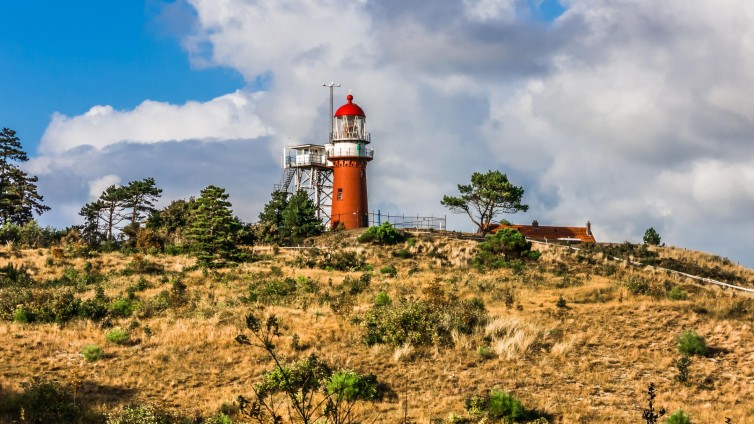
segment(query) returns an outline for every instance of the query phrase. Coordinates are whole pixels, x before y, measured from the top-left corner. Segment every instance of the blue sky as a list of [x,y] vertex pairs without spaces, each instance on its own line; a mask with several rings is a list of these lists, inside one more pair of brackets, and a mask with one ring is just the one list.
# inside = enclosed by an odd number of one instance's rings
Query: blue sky
[[179,36],[191,25],[190,16],[172,15],[172,26],[161,13],[163,9],[156,1],[118,0],[79,0],[71,2],[33,0],[5,2],[0,23],[0,91],[5,99],[0,104],[0,116],[4,117],[2,125],[16,129],[29,153],[33,153],[54,111],[76,116],[94,105],[107,104],[119,109],[131,109],[146,99],[179,103],[189,100],[203,101],[245,86],[244,78],[235,70],[225,67],[192,67],[186,52],[181,48]]
[[[639,241],[647,227],[655,227],[668,244],[715,253],[754,266],[754,152],[751,148],[754,118],[754,5],[736,0],[690,3],[684,0],[438,0],[418,3],[399,0],[196,0],[20,1],[5,2],[0,20],[0,125],[16,129],[32,159],[25,168],[39,177],[39,190],[53,210],[39,218],[40,224],[61,227],[80,223],[80,206],[96,198],[106,186],[153,176],[164,190],[163,202],[196,195],[210,183],[227,188],[238,216],[253,223],[280,175],[279,156],[285,144],[323,141],[327,125],[327,92],[320,83],[334,81],[344,84],[335,94],[337,104],[350,89],[367,114],[376,157],[369,165],[370,208],[393,213],[444,215],[439,200],[476,171],[501,170],[525,189],[529,212],[503,218],[524,224],[536,219],[543,225],[583,225],[590,220],[598,241]],[[449,215],[450,229],[473,230],[466,217]]]

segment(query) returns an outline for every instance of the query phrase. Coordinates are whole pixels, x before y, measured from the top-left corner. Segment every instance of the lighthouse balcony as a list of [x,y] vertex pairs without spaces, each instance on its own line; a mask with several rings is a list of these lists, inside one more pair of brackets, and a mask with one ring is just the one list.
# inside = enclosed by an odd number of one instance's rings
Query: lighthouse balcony
[[336,144],[325,145],[325,150],[327,154],[327,158],[331,160],[334,158],[346,158],[350,157],[363,158],[367,160],[372,160],[374,156],[374,150],[366,147],[362,144],[356,143],[338,143]]
[[352,141],[366,143],[371,143],[371,135],[369,132],[357,131],[336,131],[330,134],[330,140],[334,142]]

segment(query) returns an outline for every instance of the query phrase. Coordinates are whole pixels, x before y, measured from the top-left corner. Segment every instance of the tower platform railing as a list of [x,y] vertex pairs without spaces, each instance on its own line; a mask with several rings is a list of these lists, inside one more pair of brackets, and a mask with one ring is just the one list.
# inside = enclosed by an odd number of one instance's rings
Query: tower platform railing
[[406,214],[398,214],[378,211],[374,212],[369,212],[369,226],[377,226],[387,222],[396,228],[406,229],[433,230],[446,230],[446,224],[447,220],[445,216],[439,217],[431,216],[422,216],[418,214],[414,215]]
[[327,156],[322,154],[307,153],[309,154],[290,155],[284,157],[284,168],[297,167],[319,166],[323,166],[325,167],[329,166]]
[[328,158],[339,157],[361,157],[371,159],[373,159],[374,155],[374,150],[364,147],[359,148],[347,147],[337,147],[337,145],[330,146],[325,146]]

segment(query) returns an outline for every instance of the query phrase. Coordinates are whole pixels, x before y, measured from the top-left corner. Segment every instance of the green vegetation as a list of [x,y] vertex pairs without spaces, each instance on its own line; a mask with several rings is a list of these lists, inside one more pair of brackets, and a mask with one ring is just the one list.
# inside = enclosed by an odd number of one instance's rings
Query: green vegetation
[[365,328],[364,342],[370,346],[376,344],[388,344],[396,347],[409,343],[413,346],[431,345],[442,346],[452,345],[452,333],[469,334],[487,323],[488,318],[484,303],[476,298],[461,300],[447,293],[436,284],[426,290],[424,300],[401,299],[396,303],[377,303],[361,317],[361,323]]
[[525,262],[530,261],[536,261],[540,256],[538,252],[531,250],[532,244],[526,240],[524,236],[517,230],[505,228],[485,237],[485,241],[479,243],[477,256],[472,260],[472,265],[479,270],[501,268],[519,268],[523,267]]
[[693,330],[685,330],[677,338],[677,345],[680,353],[686,355],[690,355],[707,356],[709,352],[709,349],[704,338]]
[[196,206],[188,232],[188,236],[191,241],[191,250],[200,265],[210,268],[225,266],[229,261],[236,261],[242,258],[242,253],[238,246],[239,222],[232,216],[231,203],[227,201],[229,196],[224,189],[211,185],[201,191],[201,195],[196,201]]
[[512,213],[529,210],[527,205],[521,203],[524,193],[524,189],[509,182],[507,175],[497,171],[489,171],[484,174],[476,172],[471,175],[471,185],[458,185],[460,196],[444,196],[440,203],[454,213],[465,213],[477,227],[477,232],[484,234],[490,231],[492,220],[501,213]]
[[682,409],[678,409],[673,413],[665,420],[665,424],[691,424],[692,422],[689,415],[685,413]]
[[395,229],[389,222],[385,222],[380,225],[367,228],[358,238],[359,243],[370,243],[386,245],[393,245],[405,241],[407,238],[406,232]]
[[83,348],[81,353],[85,360],[89,362],[93,362],[101,358],[104,354],[101,348],[97,345],[88,345]]
[[4,127],[0,132],[0,226],[7,224],[23,225],[32,220],[34,212],[39,215],[51,209],[43,204],[43,197],[38,194],[36,184],[39,179],[35,176],[28,176],[17,164],[28,161],[28,156],[24,151],[15,131]]
[[475,420],[482,419],[480,422],[489,422],[486,420],[493,420],[490,422],[518,423],[529,422],[541,422],[545,423],[549,422],[543,414],[537,411],[529,410],[525,409],[522,404],[516,397],[509,393],[499,390],[491,390],[488,395],[475,395],[467,397],[464,402],[464,406],[466,410]]
[[116,328],[111,330],[106,333],[105,337],[107,341],[113,344],[120,345],[124,345],[130,343],[130,335],[128,331],[124,329],[120,328]]
[[268,357],[274,364],[274,368],[263,375],[261,381],[253,386],[254,398],[248,399],[243,396],[238,396],[238,403],[241,413],[261,423],[266,422],[283,423],[283,417],[279,411],[279,405],[283,402],[287,403],[288,417],[292,422],[294,417],[304,423],[319,422],[323,419],[334,424],[343,424],[357,421],[352,415],[353,405],[360,401],[378,401],[391,390],[378,383],[376,376],[364,376],[352,370],[332,370],[330,366],[313,354],[301,360],[288,364],[283,363],[277,352],[274,340],[281,335],[279,322],[276,316],[270,315],[264,320],[250,313],[246,318],[246,326],[253,338],[241,333],[235,339],[239,344],[263,349]]
[[302,243],[305,238],[321,234],[323,230],[322,222],[317,218],[317,211],[314,204],[305,191],[302,190],[292,195],[281,191],[272,192],[270,200],[259,215],[259,222],[256,228],[256,235],[259,240],[264,243],[283,245],[293,245]]
[[644,244],[658,246],[661,242],[661,238],[658,232],[652,227],[649,227],[646,231],[643,237]]

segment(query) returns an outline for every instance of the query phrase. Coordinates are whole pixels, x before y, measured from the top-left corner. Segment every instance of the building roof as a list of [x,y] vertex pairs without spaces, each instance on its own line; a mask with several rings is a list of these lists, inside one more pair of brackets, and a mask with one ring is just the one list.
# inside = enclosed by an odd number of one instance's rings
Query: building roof
[[521,224],[508,225],[500,224],[491,230],[493,233],[500,229],[507,228],[515,229],[522,233],[525,237],[538,240],[561,241],[578,241],[582,242],[595,243],[596,241],[591,231],[591,224],[588,222],[586,227],[572,227],[550,226],[541,226],[535,221],[530,225],[519,225]]
[[353,97],[350,93],[346,98],[348,102],[337,109],[334,116],[365,116],[364,111],[356,104],[352,102]]

